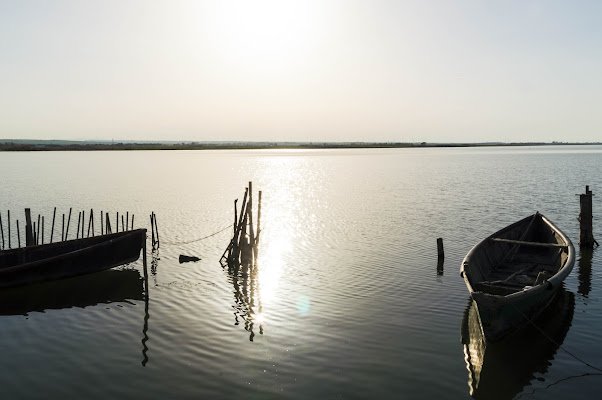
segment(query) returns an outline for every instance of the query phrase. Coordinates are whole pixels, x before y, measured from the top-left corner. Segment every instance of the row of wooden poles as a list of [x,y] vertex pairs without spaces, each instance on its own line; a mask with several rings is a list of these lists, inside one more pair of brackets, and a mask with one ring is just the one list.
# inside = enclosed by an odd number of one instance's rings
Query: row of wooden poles
[[[45,244],[45,217],[38,214],[37,221],[32,223],[31,212],[29,208],[25,208],[25,246]],[[94,210],[92,208],[86,218],[86,212],[82,211],[78,213],[78,220],[75,235],[75,239],[96,236],[94,221]],[[129,212],[120,215],[117,211],[115,218],[114,233],[120,232],[120,221],[121,223],[121,231],[125,231],[134,229],[134,213],[131,214],[131,222]],[[2,250],[12,248],[11,233],[11,214],[9,209],[7,212],[7,237],[5,238],[3,218],[0,211],[0,226],[1,246]],[[108,212],[100,211],[100,235],[113,233],[113,226]],[[71,222],[72,211],[71,207],[68,214],[62,214],[61,236],[60,241],[65,241],[69,239],[69,231]],[[56,215],[56,206],[53,212],[49,243],[53,243],[54,239]],[[16,220],[17,237],[18,247],[21,248],[21,236],[19,220]]]
[[251,264],[257,259],[259,237],[261,231],[260,227],[261,217],[261,204],[262,192],[258,191],[257,224],[255,232],[253,221],[253,195],[252,182],[249,182],[249,186],[245,190],[241,207],[239,214],[238,210],[237,199],[234,202],[234,213],[233,236],[228,246],[221,257],[220,262],[226,261],[228,265]]

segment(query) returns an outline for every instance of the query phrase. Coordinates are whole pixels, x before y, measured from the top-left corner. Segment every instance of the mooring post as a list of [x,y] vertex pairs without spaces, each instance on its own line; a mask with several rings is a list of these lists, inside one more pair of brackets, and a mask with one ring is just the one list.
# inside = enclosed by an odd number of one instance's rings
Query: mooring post
[[587,185],[586,190],[584,194],[580,194],[580,213],[579,217],[580,225],[580,239],[579,241],[580,247],[589,248],[593,248],[595,243],[597,244],[593,236],[592,219],[592,199],[593,193],[589,189],[589,185]]
[[21,247],[20,236],[19,222],[17,219],[16,223],[17,229],[18,242],[18,246],[19,248]]
[[134,228],[134,214],[132,214],[131,225],[131,230],[135,229]]
[[257,242],[258,243],[261,230],[260,228],[261,216],[261,205],[262,195],[262,191],[258,191],[258,207],[257,226],[257,232],[254,245],[257,246]]
[[30,208],[25,208],[25,216],[26,220],[25,233],[25,243],[26,247],[31,245],[34,244],[34,240],[32,224],[31,219],[31,213]]
[[154,219],[153,217],[155,227],[156,235],[157,248],[161,247],[160,246],[160,240],[158,231],[157,218],[155,213],[153,213],[154,215]]
[[44,216],[42,216],[42,220],[41,237],[41,244],[44,244],[44,228],[45,224],[44,220]]
[[76,232],[76,239],[79,239],[80,228],[81,212],[78,212],[78,220]]
[[103,212],[101,209],[100,216],[100,222],[101,232],[101,236],[104,235],[103,217]]
[[439,259],[441,260],[444,259],[444,255],[443,240],[442,238],[437,238],[437,242],[438,258]]
[[249,181],[249,192],[248,209],[249,229],[249,233],[250,243],[254,245],[255,239],[254,229],[253,225],[252,208],[252,181]]
[[65,241],[65,214],[62,214],[62,233],[61,235],[62,241]]

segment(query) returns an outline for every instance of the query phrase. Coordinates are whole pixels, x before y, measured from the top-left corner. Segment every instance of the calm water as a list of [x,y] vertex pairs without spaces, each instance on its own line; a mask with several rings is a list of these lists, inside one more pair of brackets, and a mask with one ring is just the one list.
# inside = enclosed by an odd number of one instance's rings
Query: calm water
[[[149,303],[144,302],[141,260],[123,268],[81,278],[0,293],[0,398],[178,399],[217,398],[376,398],[383,399],[484,398],[558,399],[593,396],[602,386],[602,375],[587,367],[539,335],[525,332],[533,346],[520,345],[489,349],[478,378],[483,382],[479,391],[471,391],[476,375],[468,369],[463,341],[470,322],[469,295],[458,271],[462,258],[480,238],[539,209],[578,243],[578,195],[589,184],[594,194],[594,232],[602,240],[602,147],[539,147],[535,148],[270,151],[0,153],[0,207],[6,232],[6,210],[11,210],[11,218],[24,220],[23,207],[46,216],[47,227],[55,205],[59,213],[86,210],[135,213],[135,226],[148,228],[151,210],[157,214],[162,243],[159,252],[149,256]],[[598,338],[602,329],[602,255],[597,249],[591,254],[578,254],[578,262],[565,284],[561,316],[540,322],[543,328],[569,351],[602,368],[602,347]],[[247,181],[263,192],[262,225],[257,277],[233,277],[217,262],[229,241],[229,230],[199,241],[233,223],[233,199],[242,198]],[[446,255],[443,274],[437,274],[436,237],[443,237]],[[179,264],[179,254],[202,257],[200,262]]]

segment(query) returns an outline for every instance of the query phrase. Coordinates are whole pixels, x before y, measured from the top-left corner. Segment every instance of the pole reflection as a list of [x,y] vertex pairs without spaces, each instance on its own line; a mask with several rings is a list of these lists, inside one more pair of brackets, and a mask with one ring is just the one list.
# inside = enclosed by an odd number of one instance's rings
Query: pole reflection
[[469,375],[468,383],[471,396],[476,399],[496,399],[505,400],[514,398],[527,385],[535,378],[535,374],[545,374],[567,334],[572,322],[575,304],[573,293],[561,288],[555,300],[534,322],[549,338],[545,337],[540,331],[530,324],[497,342],[490,343],[484,340],[476,305],[471,299],[465,311],[461,331],[465,360]]
[[580,257],[578,263],[578,281],[579,279],[578,293],[584,297],[588,297],[591,290],[592,265],[593,253],[593,249],[589,249],[581,247],[580,250]]

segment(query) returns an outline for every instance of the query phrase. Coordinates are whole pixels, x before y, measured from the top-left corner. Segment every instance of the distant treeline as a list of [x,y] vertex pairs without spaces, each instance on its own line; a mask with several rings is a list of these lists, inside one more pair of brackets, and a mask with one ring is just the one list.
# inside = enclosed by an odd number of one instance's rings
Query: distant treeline
[[71,142],[67,143],[37,143],[33,141],[11,141],[5,140],[0,142],[0,151],[105,151],[134,150],[200,150],[223,149],[327,149],[382,148],[466,147],[499,146],[532,146],[555,145],[598,145],[602,143],[573,143],[553,142],[549,143],[541,142],[511,143],[431,143],[424,142],[418,143],[384,142],[220,142],[200,143],[194,142],[172,143],[91,143],[84,142],[78,143]]

